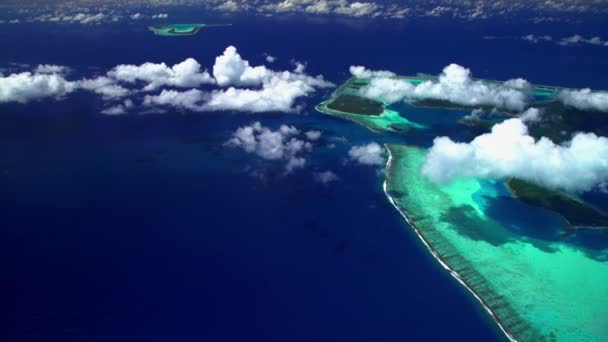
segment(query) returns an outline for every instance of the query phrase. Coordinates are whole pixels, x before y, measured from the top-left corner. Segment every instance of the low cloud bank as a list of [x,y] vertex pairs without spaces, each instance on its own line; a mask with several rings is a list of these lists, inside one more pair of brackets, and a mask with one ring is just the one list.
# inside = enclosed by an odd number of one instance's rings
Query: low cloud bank
[[608,111],[608,92],[604,91],[593,91],[587,87],[586,89],[574,90],[562,90],[558,95],[558,99],[565,104],[582,110]]
[[[45,98],[60,98],[79,89],[93,92],[98,94],[108,101],[119,99],[138,93],[161,92],[144,96],[143,105],[148,107],[153,106],[168,106],[180,109],[202,112],[207,111],[276,112],[298,112],[301,108],[295,104],[299,98],[307,96],[320,89],[334,87],[333,83],[327,81],[320,75],[315,77],[305,74],[305,64],[297,63],[293,71],[275,71],[263,66],[253,66],[239,55],[235,47],[229,46],[224,53],[216,58],[212,75],[193,58],[189,58],[172,66],[161,63],[146,62],[140,65],[119,65],[113,68],[104,75],[72,81],[64,79],[67,67],[53,65],[40,65],[33,72],[26,72],[4,76],[0,74],[0,102],[15,102],[24,103]],[[127,112],[116,109],[111,113]],[[214,87],[215,89],[198,89],[202,87]]]
[[457,143],[446,137],[435,138],[433,145],[428,154],[422,170],[423,174],[435,182],[444,183],[450,182],[460,177],[476,177],[488,179],[502,179],[513,177],[521,179],[552,189],[580,192],[588,191],[608,180],[608,138],[599,137],[592,133],[578,133],[568,142],[559,146],[546,138],[536,140],[528,134],[528,128],[521,119],[514,118],[495,125],[490,132],[479,136],[469,143]]
[[448,101],[456,104],[470,106],[488,106],[518,111],[524,110],[528,104],[530,85],[527,81],[520,79],[509,80],[500,85],[472,79],[470,70],[456,64],[450,64],[444,68],[437,80],[429,80],[416,85],[389,76],[381,75],[388,72],[383,72],[379,75],[375,72],[369,71],[364,68],[355,66],[351,67],[351,73],[357,77],[373,77],[368,85],[360,90],[361,95],[370,98],[382,99],[389,102],[425,100],[430,99]]
[[13,102],[23,103],[48,97],[60,98],[74,91],[77,87],[76,83],[65,80],[61,75],[54,73],[50,74],[44,73],[38,73],[25,72],[14,74],[4,77],[0,76],[0,103]]

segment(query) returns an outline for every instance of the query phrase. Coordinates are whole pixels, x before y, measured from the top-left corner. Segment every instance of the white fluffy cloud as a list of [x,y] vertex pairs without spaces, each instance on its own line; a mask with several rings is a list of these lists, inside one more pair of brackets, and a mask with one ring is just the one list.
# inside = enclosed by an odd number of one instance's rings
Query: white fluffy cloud
[[371,2],[355,2],[348,4],[342,4],[334,9],[334,12],[338,14],[355,17],[371,16],[375,16],[379,15],[380,6],[375,3]]
[[[207,93],[190,91],[186,92],[164,92],[157,96],[146,96],[146,105],[157,104],[171,105],[196,111],[224,111],[265,112],[273,111],[294,112],[300,109],[294,106],[296,99],[308,95],[319,88],[333,87],[332,83],[324,80],[321,76],[314,77],[298,72],[283,71],[279,72],[268,69],[264,66],[257,66],[253,67],[239,55],[235,47],[231,46],[226,49],[222,55],[217,57],[213,69],[213,74],[218,85],[232,87],[212,91]],[[249,86],[254,88],[241,88]]]
[[589,38],[586,38],[580,35],[576,34],[562,39],[556,44],[564,46],[580,44],[586,44],[600,46],[604,46],[608,47],[608,41],[604,40],[597,36]]
[[[221,111],[266,112],[272,111],[285,112],[297,112],[301,108],[295,102],[300,98],[308,95],[319,89],[335,86],[320,76],[313,77],[304,73],[304,64],[298,62],[294,71],[275,71],[262,66],[252,66],[237,53],[236,48],[230,46],[217,59],[212,71],[218,82],[191,57],[170,67],[163,63],[146,63],[139,65],[118,65],[102,76],[74,81],[67,81],[58,73],[66,71],[64,67],[52,65],[39,65],[34,73],[29,72],[7,76],[0,75],[0,102],[22,102],[47,97],[60,97],[77,89],[81,89],[101,94],[105,100],[128,96],[134,93],[155,91],[161,89],[161,93],[145,95],[143,103],[146,107],[159,106],[170,106],[193,111]],[[218,83],[222,88],[203,91],[197,87]],[[117,105],[104,111],[119,115],[122,111]],[[192,88],[184,91],[164,88]],[[142,89],[139,83],[145,84]]]
[[373,77],[391,77],[395,76],[395,73],[388,71],[381,70],[379,71],[375,71],[364,68],[366,67],[360,66],[350,66],[349,70],[352,75],[357,78],[364,79],[370,78]]
[[145,91],[155,90],[163,86],[182,87],[197,87],[203,84],[213,84],[214,81],[207,71],[201,71],[201,66],[194,58],[189,58],[181,62],[170,67],[163,63],[145,63],[141,65],[118,65],[109,72],[108,76],[116,80],[129,83],[134,83],[140,81],[148,83],[143,89]]
[[101,111],[102,114],[107,115],[122,115],[127,113],[128,109],[133,108],[134,104],[132,100],[127,99],[121,104],[116,105],[105,109]]
[[543,111],[542,109],[534,108],[536,107],[532,107],[527,109],[518,116],[520,120],[527,123],[531,123],[540,121],[542,117]]
[[385,161],[385,151],[383,147],[379,144],[375,142],[371,142],[370,144],[364,145],[353,146],[348,153],[349,159],[358,163],[366,165],[384,165]]
[[201,103],[206,95],[203,92],[197,89],[192,89],[187,91],[182,92],[174,90],[164,90],[158,95],[146,95],[143,102],[143,106],[164,105],[168,105],[173,107],[195,111],[202,111]]
[[274,131],[266,127],[262,126],[258,121],[251,125],[239,128],[233,133],[232,138],[225,144],[228,146],[241,148],[247,152],[255,154],[264,159],[271,160],[281,160],[285,162],[285,171],[288,173],[297,168],[303,168],[306,164],[306,160],[305,155],[313,149],[311,143],[297,138],[300,131],[294,127],[283,125],[278,129]]
[[0,76],[0,103],[9,102],[14,102],[23,103],[48,97],[53,97],[58,98],[66,95],[76,89],[76,85],[72,82],[68,81],[58,74],[33,74],[30,72],[22,72],[24,73],[12,74],[6,77]]
[[491,132],[479,136],[469,143],[457,143],[446,137],[437,137],[429,152],[422,170],[423,174],[437,182],[449,182],[459,177],[476,177],[494,179],[503,179],[509,177],[519,178],[549,188],[576,192],[587,191],[608,179],[608,139],[591,133],[577,133],[572,140],[562,145],[557,145],[545,137],[536,140],[529,135],[526,125],[519,119],[509,119],[493,127]]
[[535,44],[542,41],[548,42],[553,40],[553,37],[548,35],[536,35],[531,34],[527,35],[520,38],[522,39]]
[[92,24],[97,24],[109,20],[113,20],[109,16],[101,12],[97,13],[88,13],[81,12],[77,13],[70,14],[64,13],[59,13],[43,15],[35,17],[30,19],[32,21],[42,22],[57,23],[77,23],[85,25]]
[[154,19],[165,19],[169,17],[170,16],[166,13],[158,13],[160,14],[156,14],[151,17]]
[[308,140],[315,141],[321,138],[322,132],[317,130],[311,130],[304,133]]
[[316,181],[321,183],[324,184],[328,184],[339,180],[339,178],[334,172],[330,171],[325,171],[321,172],[317,172],[313,174],[314,177]]
[[134,20],[138,20],[143,18],[143,15],[140,13],[135,13],[131,15],[130,14],[130,18]]
[[593,91],[587,87],[586,89],[574,90],[570,90],[566,89],[562,90],[558,93],[558,99],[567,105],[583,110],[608,111],[608,92],[604,91]]
[[[395,102],[403,100],[412,101],[428,99],[442,100],[461,105],[472,106],[489,106],[521,111],[527,106],[529,96],[525,87],[527,83],[524,79],[509,80],[502,85],[484,82],[472,79],[470,70],[456,64],[450,64],[444,68],[437,81],[431,80],[415,85],[397,78],[383,77],[373,77],[368,86],[361,89],[360,93],[364,96],[376,99],[379,98],[389,102]],[[351,67],[351,73],[354,69],[354,75],[362,73]]]
[[113,80],[105,76],[101,76],[93,79],[85,79],[75,82],[79,88],[91,91],[103,96],[106,100],[107,99],[122,97],[129,95],[131,92],[130,90],[118,84]]
[[52,74],[54,73],[61,74],[65,73],[68,69],[68,68],[64,66],[54,65],[44,64],[42,65],[38,65],[34,71],[34,73],[47,74]]
[[238,85],[260,85],[263,81],[272,75],[272,72],[264,66],[251,67],[248,61],[242,59],[234,46],[228,46],[222,55],[218,56],[213,67],[213,74],[219,86]]
[[265,54],[265,59],[267,63],[274,63],[277,59],[277,58],[269,54]]
[[295,100],[300,97],[305,96],[314,91],[315,88],[303,80],[291,80],[275,77],[264,83],[262,89],[243,89],[231,87],[225,90],[211,92],[209,97],[202,110],[232,110],[237,111],[260,112],[276,111],[283,112],[291,112],[298,111],[299,108],[294,107]]

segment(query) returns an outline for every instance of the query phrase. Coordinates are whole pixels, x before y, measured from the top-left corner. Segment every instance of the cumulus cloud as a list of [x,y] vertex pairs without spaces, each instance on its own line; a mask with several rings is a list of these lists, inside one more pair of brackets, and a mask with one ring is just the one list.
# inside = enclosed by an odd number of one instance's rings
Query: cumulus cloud
[[97,13],[84,13],[80,13],[70,14],[64,14],[60,13],[54,14],[44,15],[32,18],[31,21],[46,22],[50,22],[77,23],[85,25],[92,24],[97,24],[101,22],[109,19],[107,15],[101,12]]
[[588,191],[599,184],[608,180],[608,139],[589,133],[578,133],[567,143],[559,145],[544,137],[536,140],[528,134],[528,128],[521,119],[514,118],[495,125],[490,132],[479,136],[469,143],[458,143],[445,136],[436,138],[422,169],[422,173],[434,181],[442,183],[449,182],[461,177],[476,177],[490,179],[502,179],[510,177],[521,179],[549,188],[577,192]]
[[140,13],[135,13],[131,15],[130,14],[130,18],[134,20],[138,20],[143,18],[143,15]]
[[569,45],[586,44],[601,46],[604,46],[608,47],[608,41],[604,40],[597,36],[589,38],[586,38],[580,35],[576,34],[569,37],[563,38],[557,42],[558,45],[567,46]]
[[540,121],[542,117],[543,111],[543,110],[534,107],[530,107],[532,108],[529,108],[523,112],[518,116],[521,121],[528,123],[532,123]]
[[542,41],[546,42],[554,40],[553,39],[553,37],[548,35],[536,35],[531,34],[521,37],[521,39],[535,44]]
[[44,64],[42,65],[38,65],[34,71],[34,73],[47,74],[52,74],[54,73],[61,74],[65,73],[68,69],[68,68],[64,66],[54,65]]
[[228,46],[222,55],[218,56],[213,67],[213,74],[219,86],[238,85],[259,85],[272,74],[265,66],[251,67],[248,61],[242,59],[234,46]]
[[372,142],[366,145],[360,145],[351,147],[348,153],[349,159],[358,163],[365,165],[384,165],[385,161],[385,151],[383,147],[379,144],[375,142]]
[[[334,87],[332,83],[324,80],[322,76],[313,77],[303,73],[303,68],[299,68],[294,72],[284,71],[280,72],[271,70],[262,65],[253,67],[239,55],[235,47],[229,46],[222,55],[217,57],[213,69],[213,74],[219,86],[232,86],[224,90],[216,90],[209,93],[205,103],[199,110],[230,110],[256,112],[278,111],[287,112],[299,111],[293,104],[298,98],[306,96],[320,88]],[[251,86],[256,88],[239,88],[235,87]]]
[[328,184],[339,180],[339,178],[334,172],[330,171],[325,171],[321,172],[317,172],[313,174],[315,180],[323,184]]
[[[315,77],[304,74],[304,63],[297,63],[294,71],[275,71],[262,66],[252,66],[240,56],[234,47],[230,46],[218,57],[213,69],[217,82],[196,60],[189,58],[170,67],[163,63],[146,63],[139,65],[118,65],[104,75],[93,78],[86,78],[75,81],[66,81],[60,73],[65,73],[67,68],[54,65],[41,65],[35,68],[35,73],[29,72],[7,76],[0,75],[0,86],[1,102],[22,102],[47,97],[60,97],[77,89],[87,90],[102,95],[105,100],[123,97],[143,91],[147,92],[161,89],[160,93],[153,95],[146,95],[143,102],[144,106],[169,106],[194,111],[220,111],[267,112],[271,111],[288,112],[298,112],[301,106],[296,106],[296,100],[319,89],[335,86],[319,75]],[[222,88],[203,91],[197,87],[218,83]],[[116,106],[104,110],[108,113],[120,114],[122,108]],[[192,88],[186,91],[165,88]],[[137,89],[142,82],[144,88]]]
[[306,136],[308,140],[314,141],[319,140],[322,134],[321,131],[315,130],[312,130],[305,132],[305,136]]
[[116,84],[115,80],[109,78],[104,76],[102,76],[92,79],[85,79],[74,82],[79,88],[91,91],[103,96],[105,99],[109,99],[114,98],[128,96],[131,92],[130,90],[120,85]]
[[154,19],[165,19],[169,17],[170,16],[166,13],[158,13],[160,14],[156,14],[151,17]]
[[391,77],[395,76],[395,73],[388,71],[374,71],[367,69],[363,66],[350,66],[349,70],[352,75],[357,78],[361,79],[365,79],[373,77]]
[[51,74],[33,74],[30,72],[15,73],[5,77],[0,75],[0,103],[12,102],[25,103],[34,100],[50,97],[59,98],[68,94],[76,89],[76,85],[72,82],[66,80],[60,75],[55,73]]
[[[103,96],[106,100],[123,97],[142,91],[163,90],[158,94],[145,96],[143,103],[146,107],[159,106],[170,106],[193,111],[213,111],[226,110],[250,112],[265,112],[269,111],[296,112],[301,108],[294,103],[299,98],[308,95],[318,89],[335,86],[330,82],[325,81],[322,76],[313,77],[304,73],[304,63],[297,63],[295,71],[275,71],[262,66],[251,66],[248,61],[242,59],[234,47],[228,47],[223,55],[219,56],[214,67],[214,74],[217,78],[217,84],[227,88],[204,91],[196,88],[208,84],[216,84],[216,80],[206,71],[202,70],[198,62],[191,58],[170,67],[163,63],[146,63],[139,65],[118,65],[102,76],[71,81],[66,80],[62,74],[67,72],[67,68],[55,65],[40,65],[36,67],[34,73],[28,72],[6,76],[0,74],[0,102],[26,102],[47,97],[59,98],[78,89],[94,92]],[[103,113],[117,115],[125,112],[124,104],[104,109]],[[144,83],[143,89],[133,89],[139,83]],[[185,91],[164,88],[192,88]]]
[[227,146],[240,148],[247,152],[268,160],[281,160],[285,162],[285,169],[286,173],[290,173],[295,169],[304,167],[307,161],[305,155],[313,149],[311,143],[297,138],[300,131],[294,127],[283,125],[278,129],[274,131],[262,125],[257,121],[251,125],[239,128],[233,133],[232,137],[226,144]]
[[162,106],[168,105],[173,107],[195,111],[202,111],[201,101],[205,98],[205,94],[201,91],[197,89],[192,89],[190,90],[181,92],[174,90],[164,90],[158,95],[146,95],[143,102],[143,106],[164,105]]
[[121,104],[107,108],[101,111],[102,114],[107,115],[122,115],[127,113],[128,109],[132,108],[134,105],[133,101],[129,99],[127,99]]
[[248,9],[248,7],[246,3],[242,4],[237,1],[233,0],[228,0],[226,1],[221,3],[213,8],[214,10],[228,12],[235,12]]
[[576,90],[567,89],[561,90],[558,94],[557,98],[566,105],[574,107],[578,109],[585,110],[608,111],[608,92],[604,91],[593,91],[588,88]]
[[276,77],[264,83],[262,89],[243,89],[231,87],[225,90],[214,91],[210,93],[207,103],[204,105],[203,110],[229,110],[255,112],[266,112],[270,111],[293,112],[300,110],[294,104],[297,98],[308,95],[316,89],[304,80],[288,80]]
[[163,105],[169,105],[194,111],[231,111],[254,112],[269,112],[273,111],[284,112],[296,112],[300,108],[293,106],[297,98],[307,95],[316,89],[304,80],[294,80],[284,79],[279,76],[266,80],[261,89],[247,89],[231,87],[223,90],[216,90],[206,93],[196,89],[183,92],[173,90],[169,91],[165,90],[158,96],[146,95],[145,104],[150,105],[156,104]]
[[335,8],[334,12],[338,14],[355,17],[372,16],[376,16],[380,14],[376,12],[381,8],[376,3],[368,2],[354,2],[349,4],[343,4]]
[[527,82],[522,79],[510,80],[501,85],[472,79],[470,70],[456,64],[450,64],[444,68],[437,80],[428,80],[417,85],[396,78],[386,77],[373,77],[367,87],[360,89],[360,95],[367,97],[392,102],[396,102],[401,100],[412,101],[430,99],[441,100],[465,106],[488,106],[520,111],[524,109],[527,105],[529,97],[526,86]]
[[265,54],[265,59],[267,63],[273,63],[275,62],[277,58],[269,54]]
[[170,67],[163,63],[146,63],[139,65],[118,65],[109,72],[108,76],[118,81],[133,83],[140,81],[148,83],[143,89],[145,91],[155,90],[163,86],[182,87],[180,88],[193,87],[197,87],[203,84],[213,84],[214,81],[207,71],[201,71],[201,66],[194,58],[189,58],[181,62]]

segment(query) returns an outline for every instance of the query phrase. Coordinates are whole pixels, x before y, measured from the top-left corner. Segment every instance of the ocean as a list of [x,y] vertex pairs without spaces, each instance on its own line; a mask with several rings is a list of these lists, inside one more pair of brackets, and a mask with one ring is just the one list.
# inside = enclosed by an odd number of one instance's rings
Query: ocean
[[[478,302],[433,259],[382,192],[383,175],[375,168],[346,162],[349,146],[375,141],[408,143],[407,137],[396,135],[379,136],[354,123],[314,112],[314,106],[332,93],[329,89],[305,100],[302,114],[190,113],[175,112],[111,117],[99,115],[104,103],[96,96],[81,93],[61,101],[48,100],[29,105],[0,104],[0,251],[3,274],[0,297],[3,304],[1,336],[4,341],[308,341],[506,340]],[[604,75],[608,70],[608,48],[586,46],[573,48],[547,44],[532,45],[519,39],[483,39],[486,35],[518,37],[529,33],[562,35],[599,33],[600,26],[474,22],[403,22],[310,18],[224,17],[186,11],[172,14],[171,20],[234,24],[230,27],[202,29],[197,35],[185,37],[157,37],[147,30],[144,23],[120,23],[97,26],[35,24],[0,26],[0,43],[11,48],[0,53],[0,63],[57,64],[71,66],[74,77],[102,72],[118,64],[136,64],[161,61],[171,65],[192,56],[208,68],[229,44],[237,47],[240,54],[255,65],[264,63],[264,52],[279,58],[270,68],[281,70],[293,67],[291,60],[306,62],[308,74],[321,74],[338,85],[347,78],[350,64],[389,70],[402,74],[437,73],[452,61],[471,68],[475,77],[498,79],[523,77],[535,83],[572,87],[608,88]],[[258,121],[274,129],[283,123],[324,132],[313,150],[308,167],[284,177],[283,164],[265,161],[223,145],[235,129]],[[325,186],[315,181],[311,172],[333,170],[341,179]],[[429,137],[418,137],[416,143],[430,143]],[[347,143],[334,140],[346,136]]]

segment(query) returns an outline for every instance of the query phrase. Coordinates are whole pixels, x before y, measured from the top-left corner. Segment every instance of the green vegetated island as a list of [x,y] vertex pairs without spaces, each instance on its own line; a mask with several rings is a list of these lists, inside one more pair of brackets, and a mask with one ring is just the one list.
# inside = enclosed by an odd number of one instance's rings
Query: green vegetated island
[[[527,341],[608,341],[608,255],[560,240],[548,240],[519,234],[510,227],[511,223],[496,217],[490,210],[494,200],[510,195],[528,205],[561,215],[571,230],[577,227],[608,227],[608,215],[572,195],[550,190],[516,179],[510,179],[504,182],[467,178],[447,184],[436,184],[420,173],[426,157],[427,148],[398,144],[386,144],[389,154],[384,190],[389,200],[403,216],[423,243],[444,268],[474,295],[510,340]],[[407,119],[407,112],[402,113],[386,108],[390,105],[381,99],[370,99],[359,96],[359,90],[368,85],[369,79],[352,78],[336,90],[333,97],[317,106],[318,111],[357,122],[377,133],[389,132],[407,135],[413,130],[430,128]],[[555,103],[553,97],[560,88],[537,85],[534,89],[534,107],[546,107],[545,120],[549,123],[530,130],[533,136],[550,132],[555,141],[564,140],[563,133],[555,134],[555,129],[573,132],[580,129],[574,126],[585,121],[579,112]],[[426,101],[413,106],[461,108],[461,106],[435,101]],[[404,81],[417,84],[432,78],[428,77],[397,77]],[[518,213],[506,213],[511,216]]]
[[149,26],[149,29],[157,35],[162,36],[182,36],[193,35],[199,32],[201,28],[214,27],[222,27],[231,26],[231,24],[168,24],[164,25]]

